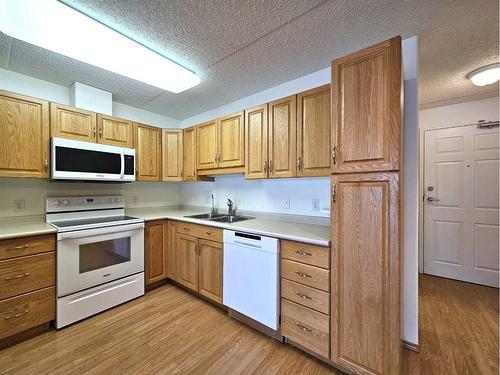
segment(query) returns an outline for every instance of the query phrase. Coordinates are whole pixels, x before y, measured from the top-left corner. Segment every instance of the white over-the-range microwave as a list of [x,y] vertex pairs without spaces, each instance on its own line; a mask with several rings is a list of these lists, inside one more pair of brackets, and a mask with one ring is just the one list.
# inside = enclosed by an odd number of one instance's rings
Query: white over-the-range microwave
[[135,150],[133,149],[87,142],[52,137],[51,142],[51,178],[55,180],[98,181],[130,182],[135,180]]

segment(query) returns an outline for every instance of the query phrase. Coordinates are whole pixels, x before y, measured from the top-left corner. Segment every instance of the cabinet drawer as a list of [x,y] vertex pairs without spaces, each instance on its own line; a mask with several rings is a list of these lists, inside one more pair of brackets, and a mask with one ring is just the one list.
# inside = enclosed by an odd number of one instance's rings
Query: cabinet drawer
[[281,299],[281,334],[285,337],[304,347],[309,349],[316,353],[325,357],[329,357],[329,318],[328,316],[289,301]]
[[55,252],[48,253],[23,257],[0,261],[0,299],[6,298],[31,291],[55,285]]
[[318,311],[327,315],[329,315],[330,308],[329,304],[330,300],[330,294],[295,282],[283,279],[281,281],[281,296],[289,300],[310,308]]
[[44,235],[42,236],[23,237],[21,238],[9,239],[0,241],[0,260],[23,256],[35,254],[44,252],[55,251],[55,235]]
[[7,299],[0,302],[0,339],[4,338],[55,319],[55,287],[48,288]]
[[293,241],[281,240],[281,257],[287,259],[323,268],[330,269],[330,248],[326,247],[308,244]]
[[177,232],[188,235],[213,241],[223,243],[223,233],[222,229],[213,227],[195,224],[183,222],[177,222]]
[[320,268],[296,262],[284,259],[281,259],[281,276],[286,279],[290,280],[328,292],[330,291],[330,271]]

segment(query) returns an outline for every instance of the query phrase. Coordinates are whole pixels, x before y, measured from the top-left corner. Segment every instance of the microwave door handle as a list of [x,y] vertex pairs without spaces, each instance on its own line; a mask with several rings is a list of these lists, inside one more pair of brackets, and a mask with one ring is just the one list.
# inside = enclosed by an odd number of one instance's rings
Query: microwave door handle
[[122,148],[121,153],[121,161],[120,178],[123,179],[124,177],[124,166],[125,162],[124,151]]

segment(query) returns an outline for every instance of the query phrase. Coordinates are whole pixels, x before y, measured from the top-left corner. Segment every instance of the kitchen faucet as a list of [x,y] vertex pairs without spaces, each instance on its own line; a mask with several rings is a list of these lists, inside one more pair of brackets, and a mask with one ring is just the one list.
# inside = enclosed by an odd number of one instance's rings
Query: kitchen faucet
[[215,207],[214,196],[215,195],[211,194],[211,209],[210,214],[214,215],[217,214],[217,208]]
[[233,201],[230,199],[229,198],[227,202],[228,210],[228,214],[229,216],[233,216],[234,214],[235,209],[233,209]]

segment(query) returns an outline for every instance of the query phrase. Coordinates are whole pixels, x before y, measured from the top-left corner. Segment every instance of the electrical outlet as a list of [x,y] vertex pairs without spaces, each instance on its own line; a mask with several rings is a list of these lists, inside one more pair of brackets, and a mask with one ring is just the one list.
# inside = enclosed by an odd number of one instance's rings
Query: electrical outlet
[[132,202],[134,205],[138,203],[138,196],[133,196],[132,198]]
[[14,204],[15,212],[24,212],[25,210],[25,200],[14,200]]
[[313,199],[312,202],[312,211],[319,211],[319,199]]
[[285,199],[283,202],[283,209],[290,209],[290,199]]

